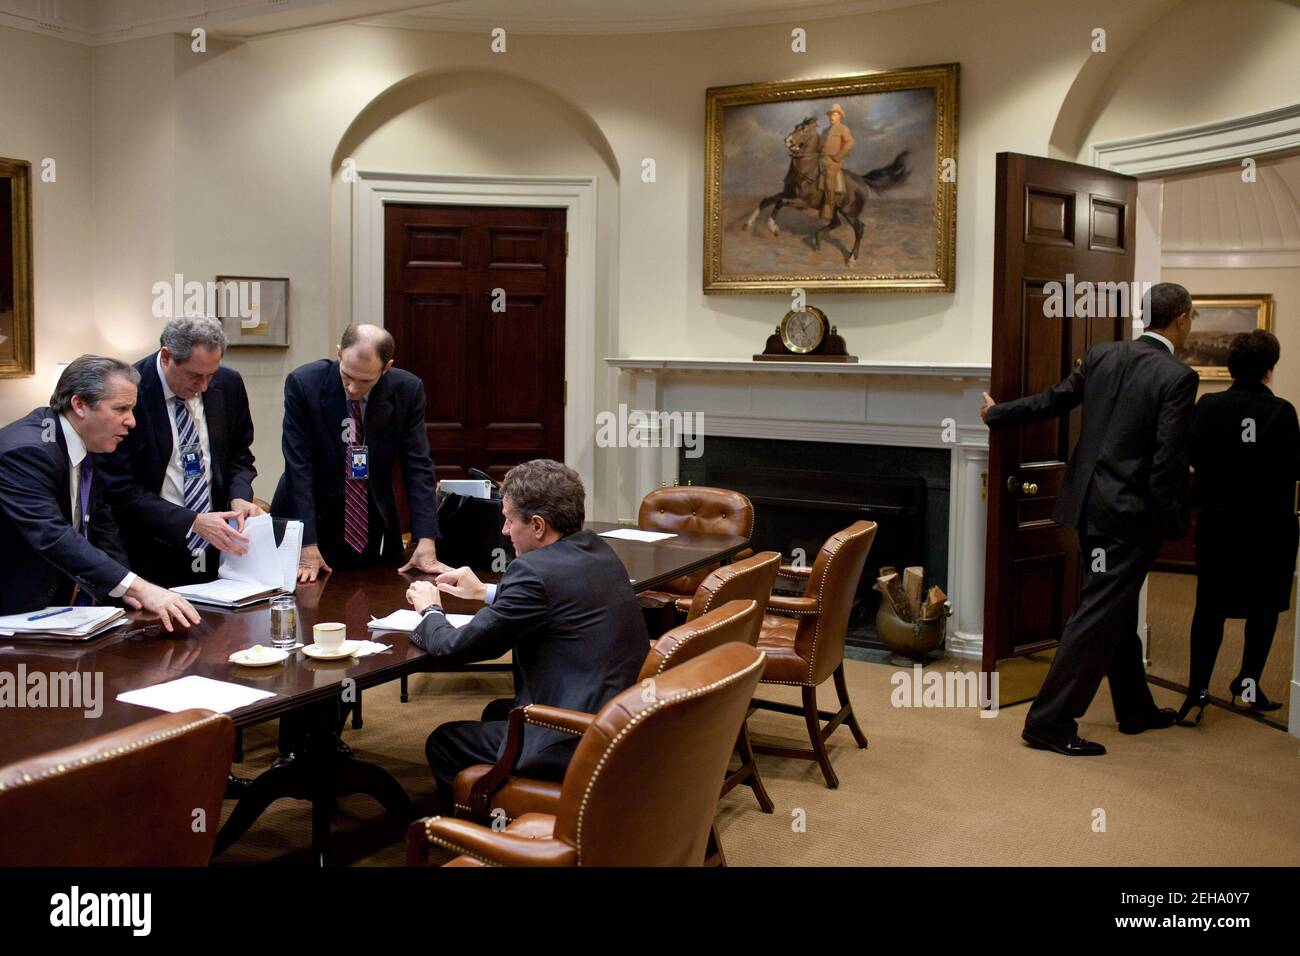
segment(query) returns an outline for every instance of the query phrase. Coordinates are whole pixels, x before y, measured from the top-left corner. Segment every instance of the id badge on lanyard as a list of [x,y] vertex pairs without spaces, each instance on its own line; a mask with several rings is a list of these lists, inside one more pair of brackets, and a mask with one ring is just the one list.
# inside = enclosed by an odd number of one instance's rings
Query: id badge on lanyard
[[184,477],[188,479],[199,477],[203,475],[202,449],[200,444],[194,443],[182,447],[180,451],[180,460]]
[[348,445],[348,465],[349,477],[356,479],[368,479],[368,445]]

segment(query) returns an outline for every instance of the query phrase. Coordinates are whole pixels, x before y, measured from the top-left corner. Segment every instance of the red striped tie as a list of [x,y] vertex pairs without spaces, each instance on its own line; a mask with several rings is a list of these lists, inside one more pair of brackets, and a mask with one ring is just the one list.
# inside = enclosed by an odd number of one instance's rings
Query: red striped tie
[[[368,478],[352,478],[351,473],[351,457],[350,448],[345,456],[345,493],[344,538],[346,542],[357,554],[365,552],[368,537]],[[358,401],[349,400],[348,404],[353,426],[353,442],[359,445],[365,442]]]

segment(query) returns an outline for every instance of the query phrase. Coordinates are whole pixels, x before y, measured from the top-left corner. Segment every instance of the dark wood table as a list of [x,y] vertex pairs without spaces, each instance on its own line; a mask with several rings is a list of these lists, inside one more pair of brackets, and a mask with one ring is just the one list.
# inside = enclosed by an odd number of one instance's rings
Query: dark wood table
[[[127,626],[85,643],[57,644],[0,637],[0,669],[15,672],[21,662],[27,671],[103,673],[102,714],[92,720],[79,709],[0,708],[0,766],[117,730],[157,715],[159,711],[115,700],[121,693],[193,674],[274,692],[273,696],[229,713],[238,728],[246,727],[294,712],[321,712],[319,705],[339,699],[346,680],[352,680],[357,691],[431,668],[425,652],[411,644],[404,633],[368,631],[369,620],[408,606],[404,596],[410,581],[430,578],[421,574],[399,574],[387,567],[329,574],[317,583],[296,588],[299,638],[309,643],[313,624],[326,621],[344,621],[350,638],[379,640],[392,646],[386,653],[333,662],[314,660],[297,651],[281,664],[253,669],[228,662],[231,653],[254,644],[269,644],[269,612],[266,604],[233,611],[201,607],[202,623],[171,635],[136,611]],[[370,794],[399,818],[410,811],[410,803],[397,781],[380,767],[353,758],[334,728],[318,726],[312,737],[312,755],[287,773],[266,770],[241,798],[218,839],[218,852],[239,837],[274,798],[287,795],[313,800],[313,843],[324,860],[334,797],[360,792]],[[651,589],[677,576],[729,558],[749,543],[741,536],[681,535],[660,542],[650,543],[604,538],[625,564],[635,591]],[[471,613],[477,606],[444,595],[444,607],[451,612]],[[598,532],[622,526],[595,522],[587,525]],[[472,670],[481,665],[437,666],[438,670]]]

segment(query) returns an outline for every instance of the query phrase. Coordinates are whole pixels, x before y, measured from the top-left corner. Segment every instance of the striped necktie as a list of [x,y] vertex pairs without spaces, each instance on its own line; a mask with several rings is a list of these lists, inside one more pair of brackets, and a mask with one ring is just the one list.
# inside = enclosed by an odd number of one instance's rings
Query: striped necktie
[[[344,538],[349,547],[359,555],[365,551],[368,539],[368,480],[364,478],[354,478],[351,474],[351,450],[345,448],[344,465],[345,495]],[[365,444],[359,401],[348,400],[348,407],[353,426],[353,443],[360,445]]]
[[[206,465],[201,447],[199,448],[200,466],[198,475],[183,475],[184,485],[183,489],[184,507],[199,514],[211,511],[211,504]],[[178,441],[178,454],[187,447],[198,444],[198,432],[194,421],[189,412],[184,400],[178,396],[173,398]],[[203,549],[206,545],[204,539],[196,533],[191,533],[186,540],[186,548],[193,552]]]

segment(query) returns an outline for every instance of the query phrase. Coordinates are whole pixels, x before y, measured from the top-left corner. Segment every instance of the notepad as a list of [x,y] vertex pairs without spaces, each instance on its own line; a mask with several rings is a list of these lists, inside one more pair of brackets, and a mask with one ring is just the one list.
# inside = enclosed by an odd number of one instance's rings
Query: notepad
[[[0,617],[0,635],[57,640],[83,640],[97,636],[104,631],[125,624],[125,612],[122,608],[113,606],[49,607],[39,611]],[[29,619],[37,615],[44,615],[35,620]]]
[[243,555],[223,554],[216,581],[181,586],[170,589],[193,602],[229,608],[245,607],[266,600],[282,592],[292,592],[296,586],[297,570],[301,554],[302,522],[295,520],[282,521],[282,536],[278,545],[275,539],[275,520],[269,515],[260,515],[246,520],[243,534],[249,539],[247,549]]
[[[380,630],[387,630],[411,633],[424,617],[420,613],[409,609],[395,611],[383,618],[373,618],[368,625],[369,629]],[[472,615],[449,613],[445,615],[449,623],[458,628],[463,626],[472,619]]]
[[197,675],[190,675],[179,679],[123,693],[117,696],[118,701],[175,713],[192,708],[198,708],[226,713],[276,695],[272,692],[255,689],[240,684],[214,680]]
[[645,542],[656,542],[677,536],[673,533],[648,531],[637,529],[627,528],[603,532],[599,536]]

